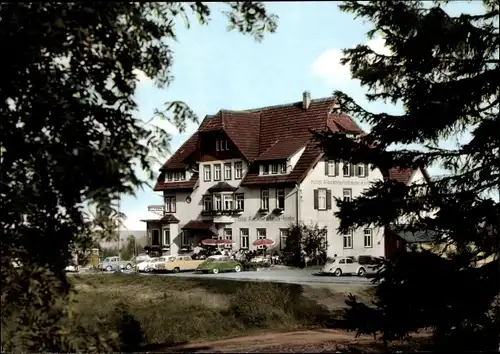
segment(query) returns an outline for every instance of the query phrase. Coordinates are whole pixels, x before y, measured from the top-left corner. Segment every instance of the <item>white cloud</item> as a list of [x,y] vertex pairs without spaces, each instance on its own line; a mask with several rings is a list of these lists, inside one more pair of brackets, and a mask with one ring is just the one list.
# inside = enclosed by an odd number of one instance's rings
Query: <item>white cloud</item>
[[152,82],[151,78],[150,78],[142,71],[138,69],[134,69],[133,72],[136,76],[136,77],[139,81],[138,83],[138,87],[149,83]]
[[[144,211],[134,211],[126,213],[126,218],[124,221],[123,230],[128,230],[132,231],[139,230],[146,230],[146,223],[140,220],[154,219],[158,219],[160,215],[157,215],[147,210],[147,205],[143,206]],[[157,205],[161,205],[161,199],[159,204]]]
[[[348,65],[343,65],[339,62],[343,56],[342,49],[332,48],[323,52],[313,63],[311,69],[313,75],[323,80],[328,86],[337,86],[349,83],[351,79],[350,69]],[[387,55],[391,53],[386,46],[385,48],[385,40],[379,37],[368,41],[367,44],[375,53]]]

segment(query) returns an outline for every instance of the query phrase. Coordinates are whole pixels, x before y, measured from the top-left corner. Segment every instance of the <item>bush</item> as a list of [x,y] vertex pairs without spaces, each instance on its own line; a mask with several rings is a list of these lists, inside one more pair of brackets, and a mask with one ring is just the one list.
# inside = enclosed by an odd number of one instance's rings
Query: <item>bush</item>
[[234,315],[248,327],[265,327],[276,323],[285,324],[289,324],[293,322],[315,324],[320,325],[327,320],[328,310],[324,307],[317,304],[313,301],[306,299],[302,296],[303,288],[299,285],[282,284],[270,283],[248,283],[243,288],[238,289],[231,301],[230,310]]
[[268,268],[272,265],[270,263],[264,262],[251,262],[247,260],[243,260],[245,261],[240,261],[241,266],[243,271],[256,271],[258,267],[259,268]]

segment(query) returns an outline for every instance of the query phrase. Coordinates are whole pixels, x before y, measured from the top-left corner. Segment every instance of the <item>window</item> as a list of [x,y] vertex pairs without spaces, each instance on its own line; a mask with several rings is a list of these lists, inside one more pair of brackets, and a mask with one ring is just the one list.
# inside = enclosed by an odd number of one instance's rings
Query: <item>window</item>
[[353,264],[354,262],[354,260],[350,258],[347,258],[346,261],[347,264]]
[[160,244],[160,230],[156,229],[152,229],[154,230],[151,230],[152,239],[151,241],[151,245],[155,246],[159,246]]
[[236,203],[236,210],[244,210],[244,194],[237,194],[235,195]]
[[[224,229],[224,239],[233,241],[232,240],[232,229],[228,228]],[[232,244],[228,244],[224,246],[227,248],[232,248]]]
[[287,229],[280,229],[280,249],[283,250],[285,249],[288,235],[289,234],[289,230]]
[[262,174],[264,175],[268,175],[269,173],[269,165],[267,164],[263,164],[262,167]]
[[240,229],[240,248],[244,249],[248,249],[249,247],[249,229],[247,228],[244,228]]
[[164,198],[165,206],[165,212],[168,213],[175,213],[176,211],[176,198],[174,197],[166,197]]
[[271,164],[271,173],[274,174],[278,174],[278,164]]
[[257,230],[257,238],[260,239],[265,239],[266,237],[266,229],[260,228],[258,229]]
[[279,165],[280,171],[280,173],[285,174],[287,173],[287,164],[288,163],[284,162]]
[[221,195],[217,194],[213,196],[214,198],[214,210],[221,210],[222,208],[222,202]]
[[179,174],[179,172],[173,172],[174,181],[178,181],[180,177]]
[[228,141],[226,140],[217,139],[216,142],[216,151],[228,151]]
[[233,210],[233,195],[231,194],[226,194],[222,197],[224,197],[224,210]]
[[283,189],[276,189],[276,207],[283,210],[285,209],[285,190]]
[[335,176],[335,161],[331,160],[329,160],[325,163],[327,163],[327,175],[330,176]]
[[212,210],[213,205],[212,196],[208,195],[204,195],[206,196],[203,196],[203,209],[204,211],[208,211]]
[[261,209],[265,210],[269,210],[269,190],[267,189],[262,189],[261,192]]
[[181,171],[180,173],[179,171],[180,180],[182,181],[186,180],[186,173],[185,171]]
[[240,179],[242,178],[243,166],[242,162],[235,162],[235,166],[234,167],[235,171],[235,175],[234,178],[236,179]]
[[349,163],[344,163],[343,166],[343,176],[346,177],[350,177],[350,167]]
[[352,189],[343,189],[343,201],[349,202],[352,201]]
[[166,175],[166,180],[168,181],[172,181],[172,177],[173,177],[171,172],[167,172]]
[[219,164],[215,164],[214,167],[214,181],[220,181],[221,179],[221,165]]
[[326,210],[327,208],[327,190],[325,189],[319,189],[318,192],[318,210]]
[[166,228],[164,229],[163,230],[163,245],[170,245],[170,229]]
[[224,179],[227,180],[231,180],[232,176],[232,163],[225,163],[224,166]]
[[204,182],[211,181],[211,165],[204,165]]
[[357,176],[360,177],[365,177],[366,175],[365,166],[364,164],[361,164],[357,165]]
[[349,249],[353,248],[352,237],[352,230],[350,230],[343,234],[343,248],[345,249]]
[[372,229],[365,229],[364,232],[364,247],[367,248],[371,248],[372,246]]
[[189,238],[188,231],[184,230],[183,229],[181,236],[181,246],[188,246],[189,244]]

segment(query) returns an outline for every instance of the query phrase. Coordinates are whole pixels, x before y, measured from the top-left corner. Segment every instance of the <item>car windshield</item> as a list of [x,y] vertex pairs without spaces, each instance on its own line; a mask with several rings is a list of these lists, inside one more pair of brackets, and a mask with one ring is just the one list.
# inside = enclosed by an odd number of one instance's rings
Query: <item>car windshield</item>
[[209,257],[205,260],[208,262],[211,262],[220,260],[220,258],[216,257],[211,257],[213,256]]
[[158,258],[153,258],[149,261],[152,262],[156,262],[160,259]]

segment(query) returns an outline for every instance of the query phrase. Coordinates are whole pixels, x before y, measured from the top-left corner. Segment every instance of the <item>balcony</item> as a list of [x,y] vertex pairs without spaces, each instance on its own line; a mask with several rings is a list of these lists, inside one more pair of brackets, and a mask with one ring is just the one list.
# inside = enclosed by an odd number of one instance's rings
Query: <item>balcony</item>
[[237,217],[239,217],[243,212],[243,210],[240,210],[236,209],[234,210],[206,210],[201,212],[202,219],[207,220],[213,220],[214,223],[233,223]]

